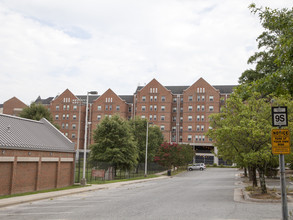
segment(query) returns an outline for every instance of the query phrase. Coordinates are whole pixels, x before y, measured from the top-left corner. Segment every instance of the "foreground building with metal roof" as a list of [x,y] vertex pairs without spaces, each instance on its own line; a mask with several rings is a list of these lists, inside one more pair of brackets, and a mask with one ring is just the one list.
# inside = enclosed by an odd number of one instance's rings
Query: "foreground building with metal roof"
[[74,183],[74,159],[75,153],[74,144],[49,122],[45,118],[38,121],[31,120],[3,114],[0,114],[0,195],[4,195],[35,191],[69,186]]

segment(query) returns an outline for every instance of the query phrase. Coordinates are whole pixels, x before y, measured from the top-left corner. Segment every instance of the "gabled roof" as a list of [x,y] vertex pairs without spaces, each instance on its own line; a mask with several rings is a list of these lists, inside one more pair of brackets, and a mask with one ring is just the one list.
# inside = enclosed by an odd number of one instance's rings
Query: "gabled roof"
[[49,122],[44,118],[39,121],[31,120],[13,116],[2,114],[0,114],[0,148],[9,149],[32,150],[48,151],[69,152],[74,152],[74,144],[56,128]]
[[[97,99],[101,96],[99,95],[89,95],[89,103],[91,104]],[[81,100],[82,100],[83,103],[86,104],[87,96],[88,95],[77,95],[76,97]]]
[[[238,86],[236,85],[222,85],[218,86],[212,86],[216,89],[220,91],[220,93],[225,94],[227,93],[228,94],[232,93],[234,88]],[[183,91],[190,87],[191,86],[165,86],[165,88],[166,88],[172,92],[172,94],[183,94]],[[141,90],[144,86],[138,86],[135,93],[136,95],[137,91]]]

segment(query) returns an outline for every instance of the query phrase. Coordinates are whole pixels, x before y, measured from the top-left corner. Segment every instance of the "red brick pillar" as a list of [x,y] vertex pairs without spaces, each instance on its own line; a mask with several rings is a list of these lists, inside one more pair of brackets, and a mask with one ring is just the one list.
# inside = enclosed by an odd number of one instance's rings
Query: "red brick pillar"
[[10,194],[14,194],[15,188],[16,177],[17,165],[17,156],[15,156],[12,168],[11,181],[10,190]]
[[41,171],[42,157],[40,157],[38,163],[37,174],[36,179],[36,183],[35,190],[38,191],[40,186],[38,185],[40,185]]
[[56,188],[58,188],[61,176],[60,175],[61,161],[61,156],[59,156],[58,165],[57,163],[57,168],[56,173],[57,171],[56,178]]

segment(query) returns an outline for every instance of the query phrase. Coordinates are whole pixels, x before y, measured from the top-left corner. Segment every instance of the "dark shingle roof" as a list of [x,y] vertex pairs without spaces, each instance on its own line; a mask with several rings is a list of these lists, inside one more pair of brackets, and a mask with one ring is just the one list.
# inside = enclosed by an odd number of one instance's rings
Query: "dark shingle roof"
[[74,152],[74,144],[49,122],[45,119],[41,119],[40,121],[36,121],[13,116],[2,114],[0,114],[0,148],[10,149],[33,150],[47,151],[70,152]]
[[54,97],[50,97],[45,99],[41,99],[40,95],[35,101],[35,103],[40,104],[46,105],[50,105],[51,101],[55,98]]
[[0,108],[3,108],[3,104],[0,104]]
[[229,94],[233,92],[233,89],[237,87],[237,85],[222,85],[218,86],[212,86],[215,88],[219,90],[221,94]]
[[131,104],[132,102],[133,104],[133,95],[119,95],[119,97],[127,103]]
[[[89,95],[89,103],[93,103],[96,99],[100,97],[99,95]],[[77,95],[76,97],[82,100],[84,104],[86,104],[87,96],[88,95]]]

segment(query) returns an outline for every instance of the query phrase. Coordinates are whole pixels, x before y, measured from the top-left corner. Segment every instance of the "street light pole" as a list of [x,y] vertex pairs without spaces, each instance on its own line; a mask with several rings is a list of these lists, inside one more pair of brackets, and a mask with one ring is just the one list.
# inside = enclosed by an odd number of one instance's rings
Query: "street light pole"
[[89,94],[99,94],[95,91],[90,91],[92,92],[87,92],[86,110],[86,114],[85,127],[84,146],[84,150],[83,167],[83,177],[81,181],[81,185],[85,186],[86,184],[85,172],[86,168],[86,158],[87,142],[87,135],[88,119],[88,104]]
[[147,160],[148,146],[148,128],[149,124],[147,120],[146,136],[146,147],[145,162],[145,175],[143,176],[147,177]]

